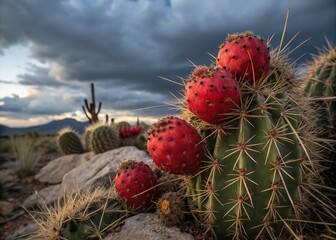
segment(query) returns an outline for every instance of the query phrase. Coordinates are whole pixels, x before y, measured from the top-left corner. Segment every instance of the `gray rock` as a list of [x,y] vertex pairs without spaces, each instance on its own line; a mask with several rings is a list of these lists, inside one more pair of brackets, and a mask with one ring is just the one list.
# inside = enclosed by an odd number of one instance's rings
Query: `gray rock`
[[0,170],[1,182],[2,184],[7,185],[5,184],[10,184],[18,181],[18,177],[17,170],[13,168],[8,168],[10,169],[6,169]]
[[6,237],[5,240],[9,240],[24,239],[29,239],[42,240],[42,238],[38,238],[34,236],[35,233],[38,229],[38,227],[36,223],[34,222],[30,222],[32,223],[29,223],[16,229],[14,233]]
[[130,147],[124,147],[115,149],[95,156],[89,161],[82,164],[66,174],[63,178],[61,191],[65,193],[75,191],[91,185],[98,179],[110,174],[117,169],[120,163],[127,159],[130,160],[141,160],[150,165],[153,166],[152,160],[146,152],[138,149],[132,146]]
[[52,184],[56,184],[61,183],[62,179],[65,174],[83,163],[84,163],[90,159],[93,155],[93,153],[89,152],[90,153],[76,154],[66,155],[58,158],[50,162],[40,170],[38,174],[35,175],[35,179],[36,179],[41,182],[44,182]]
[[14,204],[11,203],[6,201],[0,201],[0,215],[3,216],[7,216],[11,215],[11,214],[14,210]]
[[192,240],[194,239],[192,235],[186,233],[182,233],[177,227],[167,227],[161,223],[156,214],[148,213],[144,214],[139,214],[135,216],[129,218],[125,220],[125,224],[122,226],[120,231],[109,234],[104,240],[112,240],[116,239],[121,240],[126,240],[130,239],[135,240],[170,240],[174,239],[183,240]]
[[36,206],[38,206],[42,208],[42,209],[51,204],[55,202],[61,196],[60,191],[61,187],[61,183],[57,185],[53,185],[42,189],[43,190],[37,191],[31,195],[24,201],[23,206],[28,209],[30,209]]
[[95,180],[92,184],[93,187],[105,186],[108,187],[114,185],[114,183],[113,181],[116,174],[116,171],[112,170],[111,171],[107,173],[107,174],[102,177],[99,178]]

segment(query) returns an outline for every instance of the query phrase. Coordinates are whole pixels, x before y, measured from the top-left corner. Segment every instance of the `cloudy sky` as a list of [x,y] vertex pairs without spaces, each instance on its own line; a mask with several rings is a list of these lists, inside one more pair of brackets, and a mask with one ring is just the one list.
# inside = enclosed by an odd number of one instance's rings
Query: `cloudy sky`
[[295,46],[306,39],[312,38],[291,56],[293,60],[305,54],[300,63],[309,60],[309,55],[317,52],[316,48],[325,45],[325,36],[334,43],[336,39],[336,0],[330,0],[173,0],[0,0],[0,123],[12,126],[28,126],[66,117],[72,117],[82,121],[86,119],[81,110],[83,99],[89,96],[90,81],[95,83],[97,100],[103,101],[102,114],[107,113],[118,121],[125,120],[133,121],[137,116],[147,121],[175,112],[163,103],[174,102],[173,94],[177,94],[181,86],[162,80],[157,76],[162,76],[177,81],[193,70],[188,59],[197,64],[209,64],[212,60],[210,54],[216,55],[218,47],[229,33],[251,30],[266,39],[275,33],[275,37],[272,42],[272,47],[277,46],[282,32],[287,10],[291,10],[286,37],[287,42],[296,33],[301,32],[292,45]]

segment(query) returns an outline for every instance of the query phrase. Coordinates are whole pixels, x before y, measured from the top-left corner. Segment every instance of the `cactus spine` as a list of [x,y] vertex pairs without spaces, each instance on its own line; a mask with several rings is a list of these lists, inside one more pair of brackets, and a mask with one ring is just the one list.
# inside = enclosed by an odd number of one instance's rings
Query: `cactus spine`
[[[330,141],[330,147],[323,151],[324,156],[327,161],[323,164],[327,167],[325,174],[327,180],[326,184],[331,187],[336,187],[336,156],[335,152],[336,148],[336,47],[331,45],[328,41],[328,46],[320,55],[316,56],[312,62],[308,64],[308,69],[304,77],[305,80],[303,84],[304,90],[315,109],[316,113],[316,118],[318,119],[319,133],[319,137],[329,139]],[[334,199],[336,199],[334,194]]]
[[57,141],[58,145],[63,153],[67,155],[70,154],[79,154],[84,152],[84,148],[83,148],[81,140],[77,133],[70,128],[64,128],[57,134],[59,135]]
[[38,224],[39,228],[36,234],[36,238],[40,238],[53,240],[64,239],[74,239],[72,240],[82,239],[95,240],[102,239],[108,230],[112,229],[121,221],[130,214],[116,198],[113,188],[107,188],[101,187],[91,188],[71,193],[67,193],[61,204],[61,200],[55,208],[49,208],[44,214],[44,218],[34,219]]

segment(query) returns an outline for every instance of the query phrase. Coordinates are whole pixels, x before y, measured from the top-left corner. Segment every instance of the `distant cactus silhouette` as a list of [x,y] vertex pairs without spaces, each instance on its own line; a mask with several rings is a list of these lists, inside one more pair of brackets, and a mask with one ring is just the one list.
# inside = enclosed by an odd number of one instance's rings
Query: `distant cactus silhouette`
[[[84,113],[89,120],[89,123],[92,124],[98,122],[99,122],[98,113],[99,115],[101,108],[102,104],[103,103],[99,102],[97,112],[96,109],[95,93],[94,88],[94,83],[91,83],[91,94],[92,102],[89,104],[87,99],[85,97],[84,101],[84,105],[82,105],[82,106]],[[88,115],[90,114],[91,116]]]

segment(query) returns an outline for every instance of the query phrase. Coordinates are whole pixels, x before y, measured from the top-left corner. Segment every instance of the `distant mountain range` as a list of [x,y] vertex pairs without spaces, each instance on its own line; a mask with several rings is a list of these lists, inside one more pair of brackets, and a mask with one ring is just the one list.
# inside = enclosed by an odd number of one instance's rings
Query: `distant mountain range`
[[62,120],[55,120],[45,124],[41,125],[34,126],[28,127],[9,127],[5,125],[0,125],[0,135],[6,135],[21,134],[34,131],[40,134],[55,134],[61,129],[65,127],[70,127],[79,133],[83,133],[85,128],[88,124],[88,122],[80,122],[74,119],[68,118],[66,118]]

